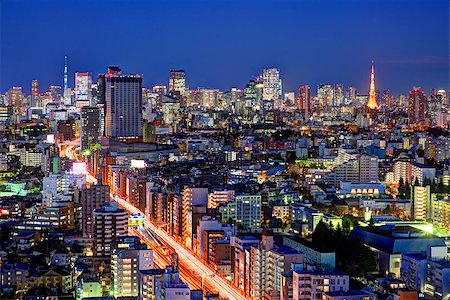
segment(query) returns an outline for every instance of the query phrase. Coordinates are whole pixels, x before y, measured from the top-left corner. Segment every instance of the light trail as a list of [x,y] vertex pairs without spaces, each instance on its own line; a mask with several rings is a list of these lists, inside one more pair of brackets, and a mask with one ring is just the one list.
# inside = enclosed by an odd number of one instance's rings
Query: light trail
[[[190,252],[179,244],[168,234],[164,231],[158,228],[151,222],[147,216],[145,216],[144,223],[145,227],[151,231],[159,238],[172,248],[176,250],[180,261],[180,265],[183,265],[193,270],[203,278],[204,284],[215,288],[220,296],[230,299],[242,300],[251,299],[244,296],[242,291],[241,291],[223,278],[217,275],[214,271],[204,264]],[[130,212],[134,214],[142,214],[142,212],[138,209],[123,199],[122,199],[117,196],[111,195],[112,199],[116,201],[123,207]]]
[[[158,267],[163,269],[172,263],[172,257],[164,252],[162,247],[159,242],[152,236],[148,230],[144,228],[140,230],[133,229],[129,229],[129,233],[133,235],[138,236],[149,248],[153,250],[154,263]],[[189,285],[190,289],[202,289],[202,281],[195,272],[186,268],[179,264],[178,268],[180,275],[181,279]]]
[[[211,287],[208,289],[216,291],[222,297],[232,300],[249,300],[250,298],[245,296],[243,292],[228,281],[217,274],[214,270],[202,263],[199,259],[177,242],[166,232],[156,227],[144,213],[123,199],[111,194],[111,199],[116,201],[123,207],[131,213],[145,215],[144,224],[147,230],[151,231],[160,239],[175,250],[178,256],[180,273],[183,273],[186,282],[192,286],[199,285],[192,281],[199,276],[201,277],[202,288]],[[76,152],[77,141],[73,141],[73,143],[63,151],[68,158],[73,160],[80,161],[80,157]],[[87,174],[87,181],[96,184],[98,180],[91,174]],[[145,241],[149,242],[150,240],[140,233],[140,237]],[[156,263],[163,264],[164,260],[161,256]]]

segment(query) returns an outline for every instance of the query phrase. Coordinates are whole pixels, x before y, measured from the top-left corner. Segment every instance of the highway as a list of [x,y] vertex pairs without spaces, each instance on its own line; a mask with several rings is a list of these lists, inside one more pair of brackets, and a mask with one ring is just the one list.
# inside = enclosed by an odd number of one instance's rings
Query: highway
[[[146,228],[152,232],[167,245],[175,249],[176,253],[178,254],[180,266],[187,268],[187,270],[191,270],[193,276],[200,276],[203,280],[204,287],[213,287],[218,292],[220,296],[228,299],[245,300],[250,298],[245,297],[237,287],[232,286],[230,282],[216,274],[214,270],[205,265],[195,256],[189,251],[180,245],[168,234],[164,231],[158,228],[151,222],[147,216],[145,216],[144,224]],[[132,214],[142,214],[141,211],[123,199],[113,195],[110,196]],[[151,242],[151,240],[142,235],[144,242]]]
[[[157,242],[150,233],[152,233],[167,246],[175,250],[178,256],[180,274],[183,280],[188,283],[191,289],[195,289],[202,288],[209,291],[218,293],[221,298],[233,300],[243,300],[252,299],[245,296],[241,290],[234,286],[227,280],[216,274],[216,272],[204,264],[188,250],[178,243],[167,233],[161,229],[157,228],[146,215],[144,222],[145,230],[131,231],[131,233],[135,234],[141,238],[149,247],[156,249],[155,264],[160,267],[170,264],[170,254],[163,253],[161,247],[155,245]],[[132,214],[138,214],[145,215],[145,214],[125,200],[115,195],[111,194],[111,200],[117,201],[120,205]],[[75,142],[63,150],[63,155],[71,159],[79,161],[80,159]],[[98,180],[91,174],[86,174],[88,182],[95,184]]]
[[[129,234],[138,236],[149,248],[153,250],[153,254],[154,258],[155,266],[159,268],[164,268],[172,263],[172,249],[167,249],[156,240],[149,231],[148,229],[144,228],[138,229],[129,229]],[[202,289],[202,281],[201,277],[192,270],[187,269],[183,265],[179,265],[178,268],[180,275],[181,279],[189,285],[190,289]]]
[[[66,147],[61,147],[61,156],[69,158],[71,160],[78,161],[82,161],[79,154],[78,153],[77,149],[79,148],[79,140],[75,140],[65,144],[63,145],[69,145]],[[90,183],[95,184],[97,183],[97,179],[92,175],[87,172],[86,173],[87,181]]]

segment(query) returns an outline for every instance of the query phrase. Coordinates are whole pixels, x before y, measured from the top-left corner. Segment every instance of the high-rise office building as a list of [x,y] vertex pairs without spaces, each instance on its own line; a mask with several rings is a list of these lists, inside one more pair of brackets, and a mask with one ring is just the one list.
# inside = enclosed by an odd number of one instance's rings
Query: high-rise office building
[[357,89],[355,87],[351,87],[351,86],[347,88],[346,97],[348,100],[349,101],[353,103],[356,101],[357,97]]
[[185,73],[184,70],[170,70],[169,79],[169,92],[171,96],[178,98],[185,95],[186,87],[185,77]]
[[317,95],[320,109],[321,108],[325,108],[331,105],[332,105],[334,96],[334,90],[332,85],[330,84],[320,84],[318,88]]
[[123,209],[118,209],[118,202],[106,202],[103,206],[93,211],[93,235],[94,245],[93,250],[94,256],[107,256],[111,255],[111,243],[118,237],[126,235],[128,231],[128,212]]
[[104,75],[104,83],[105,113],[105,136],[109,137],[128,138],[137,138],[142,136],[142,84],[143,76],[138,74],[130,75],[124,75],[119,72],[112,71]]
[[372,63],[371,73],[370,82],[370,87],[369,96],[368,100],[367,105],[370,109],[378,109],[379,107],[376,98],[375,81],[374,68],[373,61]]
[[76,72],[75,75],[75,105],[80,108],[85,106],[89,106],[91,105],[92,93],[92,82],[91,73],[89,72]]
[[61,86],[50,86],[48,93],[49,93],[51,103],[52,102],[59,102],[61,99],[62,95]]
[[305,120],[306,118],[307,120],[310,116],[311,106],[311,90],[309,85],[301,85],[299,89],[298,107],[299,109],[304,111]]
[[443,105],[447,105],[448,103],[448,99],[446,91],[443,89],[439,89],[441,90],[437,90],[435,94],[436,94],[436,99],[438,99],[441,103]]
[[245,107],[250,107],[248,108],[255,107],[255,109],[258,104],[257,102],[258,98],[256,87],[256,82],[252,80],[247,84],[245,85],[244,90],[244,95]]
[[19,120],[21,115],[22,116],[26,116],[27,114],[27,107],[26,103],[25,98],[22,91],[22,87],[13,87],[8,91],[7,95],[8,105],[12,107],[13,113],[13,120],[16,124]]
[[244,91],[240,89],[234,88],[232,88],[229,92],[229,97],[227,97],[227,101],[223,100],[225,99],[220,96],[224,95],[219,91],[218,96],[218,103],[223,105],[221,106],[228,107],[236,103],[242,102],[243,104],[244,95]]
[[202,107],[211,108],[215,108],[218,103],[218,96],[220,91],[217,89],[212,89],[200,88],[199,91],[201,101],[201,105]]
[[389,90],[384,90],[383,92],[382,101],[387,107],[391,107],[393,104],[394,98],[391,94]]
[[344,89],[343,84],[336,84],[334,88],[333,99],[333,106],[339,106],[343,103],[344,97]]
[[418,88],[414,87],[409,93],[408,102],[408,120],[410,126],[419,125],[423,125],[425,120],[425,115],[427,103],[427,98],[424,92]]
[[89,187],[85,186],[78,191],[79,199],[81,207],[81,213],[82,217],[81,228],[83,237],[89,238],[93,238],[93,212],[104,204],[109,202],[110,187],[107,185],[97,184],[99,185],[92,185]]
[[34,80],[32,81],[31,96],[31,107],[40,106],[38,102],[39,102],[39,85],[38,80]]
[[82,151],[90,149],[94,145],[99,143],[100,132],[100,108],[96,107],[82,107],[80,115],[80,131],[81,149]]
[[274,100],[281,99],[282,97],[282,82],[280,78],[280,73],[279,69],[273,68],[265,68],[262,75],[263,85],[263,100]]
[[106,80],[106,75],[120,75],[122,74],[122,70],[117,66],[109,66],[108,65],[106,74],[99,74],[98,78],[97,79],[97,103],[102,104],[106,103],[105,102],[105,94],[106,84],[105,86]]

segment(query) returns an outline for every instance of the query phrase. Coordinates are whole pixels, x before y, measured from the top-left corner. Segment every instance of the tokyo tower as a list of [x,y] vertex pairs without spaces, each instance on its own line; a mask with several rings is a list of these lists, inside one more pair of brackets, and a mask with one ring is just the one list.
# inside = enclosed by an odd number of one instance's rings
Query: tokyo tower
[[367,107],[368,107],[371,109],[378,109],[379,107],[376,100],[375,82],[374,67],[373,62],[372,60],[371,76],[370,83],[370,87],[369,98],[367,103]]

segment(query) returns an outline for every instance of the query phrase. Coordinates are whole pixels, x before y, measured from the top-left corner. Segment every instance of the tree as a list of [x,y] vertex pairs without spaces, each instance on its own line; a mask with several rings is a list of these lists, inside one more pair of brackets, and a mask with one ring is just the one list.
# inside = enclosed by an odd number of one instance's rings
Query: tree
[[437,193],[441,194],[445,193],[445,188],[442,178],[440,178],[437,185]]
[[411,189],[410,185],[408,181],[405,182],[407,183],[403,183],[403,179],[402,177],[399,181],[398,193],[398,197],[401,199],[410,199]]
[[3,225],[0,229],[0,250],[3,250],[3,244],[9,240],[11,235],[11,228],[8,226]]
[[399,181],[399,190],[402,188],[404,188],[404,181],[402,176]]
[[314,243],[321,244],[326,244],[328,243],[328,239],[332,236],[333,232],[331,231],[333,231],[325,222],[321,221],[319,221],[312,235],[312,240]]
[[281,219],[274,216],[272,216],[269,221],[269,228],[283,228],[283,223]]
[[348,273],[354,277],[360,277],[376,269],[376,263],[374,255],[368,247],[364,245],[362,241],[358,239],[349,237],[341,227],[337,225],[336,229],[333,229],[324,222],[319,222],[312,236],[312,242],[330,251],[336,252],[336,260],[338,268]]
[[344,232],[348,233],[357,225],[358,221],[355,217],[349,214],[347,214],[342,217],[342,227]]
[[406,181],[405,188],[404,199],[410,199],[411,197],[411,187],[408,181]]

